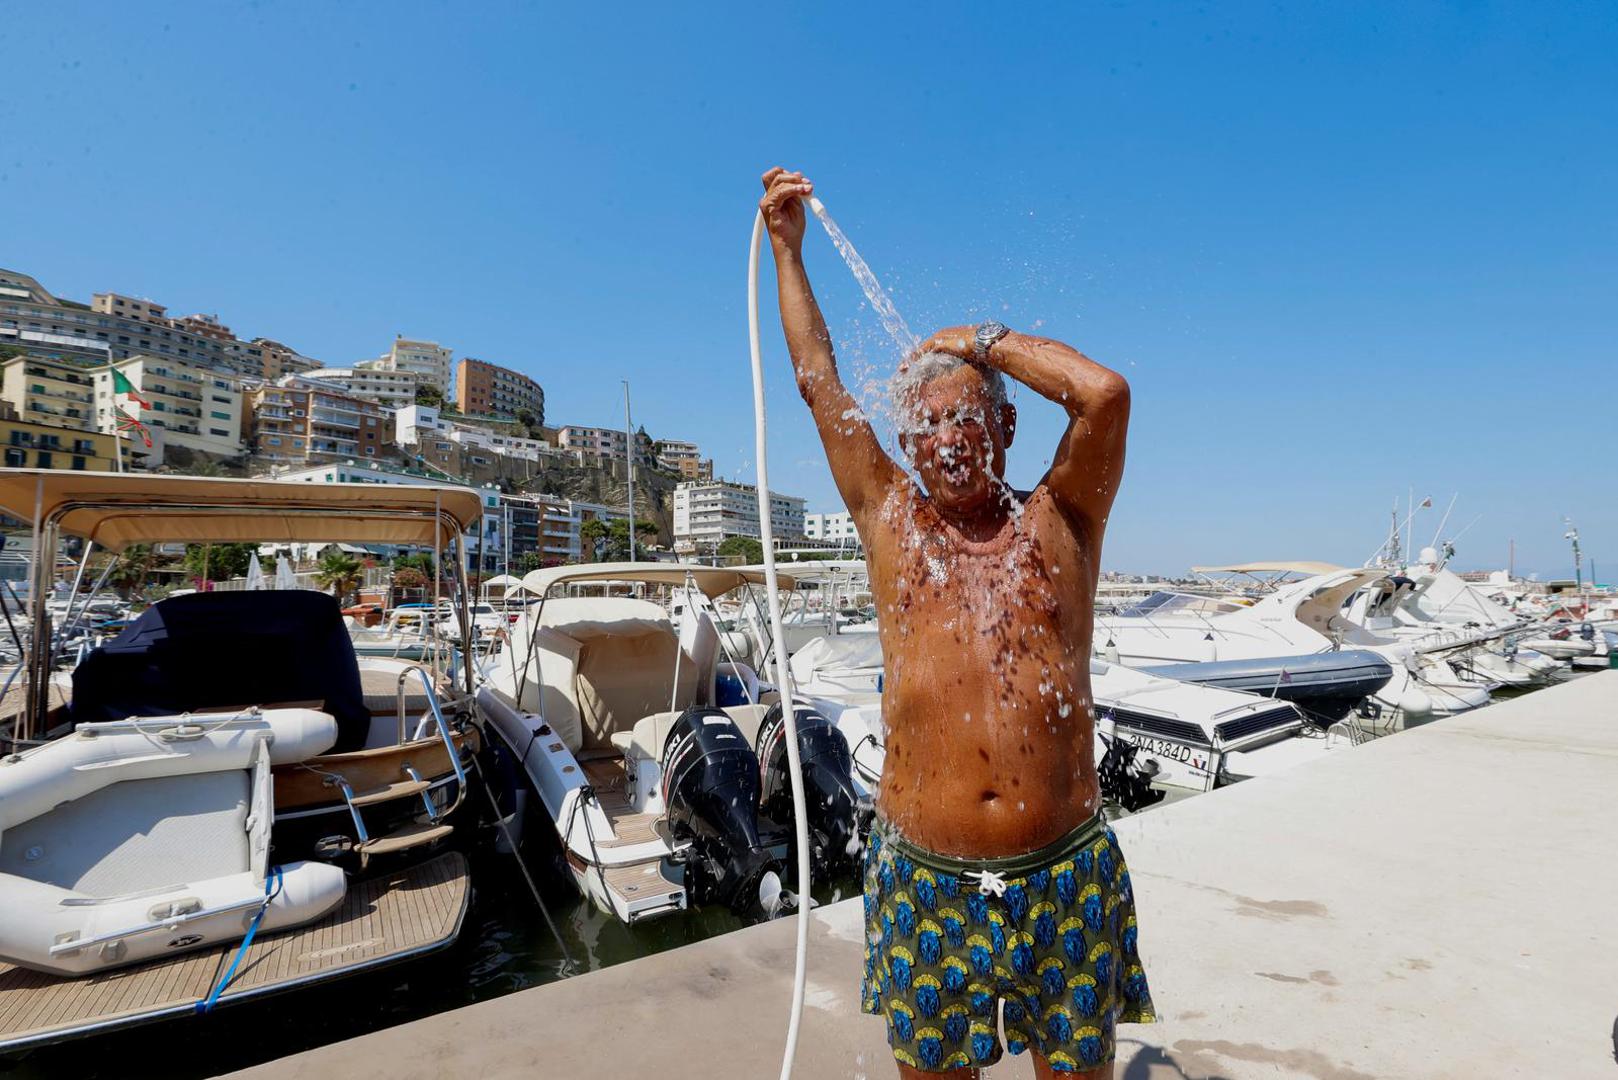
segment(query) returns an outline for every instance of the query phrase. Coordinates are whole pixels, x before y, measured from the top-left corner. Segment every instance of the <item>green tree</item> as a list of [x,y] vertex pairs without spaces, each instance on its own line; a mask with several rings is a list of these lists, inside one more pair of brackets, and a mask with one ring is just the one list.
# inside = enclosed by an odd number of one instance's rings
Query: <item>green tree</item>
[[425,589],[428,583],[428,578],[420,570],[409,566],[395,569],[392,576],[392,583],[395,588],[402,589]]
[[151,545],[138,544],[128,546],[117,557],[116,562],[107,580],[121,596],[127,599],[141,592],[150,573],[156,564],[156,557]]
[[541,553],[536,551],[522,553],[515,561],[512,570],[513,574],[520,577],[536,570],[543,568],[547,565],[547,561]]
[[763,550],[761,541],[755,538],[740,536],[732,536],[723,541],[718,547],[716,552],[719,556],[737,558],[745,565],[755,565],[763,562]]
[[[607,522],[594,518],[581,525],[580,532],[583,562],[628,560],[629,555],[629,529],[627,520],[620,518]],[[636,525],[637,548],[646,548],[657,535],[658,529],[654,522],[637,518]]]
[[325,551],[318,565],[315,580],[322,589],[330,590],[339,603],[358,587],[361,577],[360,563],[352,556],[338,548],[332,548]]
[[414,400],[416,404],[432,407],[443,408],[445,404],[444,394],[437,386],[429,384],[418,384],[415,391]]
[[216,581],[245,576],[249,567],[252,554],[257,550],[257,545],[250,543],[221,543],[217,544],[187,544],[183,563],[187,572],[193,579]]
[[433,556],[425,552],[419,552],[395,557],[392,562],[392,566],[396,571],[407,568],[416,570],[422,574],[424,578],[431,579],[434,572]]

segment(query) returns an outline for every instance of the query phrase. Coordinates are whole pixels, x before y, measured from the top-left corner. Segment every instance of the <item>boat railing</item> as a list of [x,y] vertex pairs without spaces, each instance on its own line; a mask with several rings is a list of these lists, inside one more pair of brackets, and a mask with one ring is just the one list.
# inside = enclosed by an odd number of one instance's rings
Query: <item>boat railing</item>
[[[413,672],[422,680],[431,720],[443,743],[457,782],[455,797],[450,806],[431,815],[435,820],[454,811],[463,800],[467,787],[467,779],[452,732],[444,717],[435,688],[426,668],[412,665],[401,671],[397,682],[398,734],[400,746],[406,742],[406,711],[405,684]],[[422,715],[412,736],[413,741],[427,738],[426,726],[429,722],[428,715]]]

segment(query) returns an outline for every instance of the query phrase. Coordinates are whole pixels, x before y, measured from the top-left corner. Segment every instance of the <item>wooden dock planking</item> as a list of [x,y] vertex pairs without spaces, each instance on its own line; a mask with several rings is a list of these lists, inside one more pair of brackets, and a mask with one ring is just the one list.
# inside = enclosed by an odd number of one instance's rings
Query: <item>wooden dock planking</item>
[[[427,862],[351,884],[340,908],[315,924],[254,940],[219,1003],[224,1004],[315,980],[329,978],[448,945],[457,934],[470,895],[466,861],[459,853],[447,853]],[[0,963],[0,1049],[65,1038],[81,1030],[129,1024],[188,1011],[207,996],[240,946],[236,942],[134,968],[77,978],[62,978]]]

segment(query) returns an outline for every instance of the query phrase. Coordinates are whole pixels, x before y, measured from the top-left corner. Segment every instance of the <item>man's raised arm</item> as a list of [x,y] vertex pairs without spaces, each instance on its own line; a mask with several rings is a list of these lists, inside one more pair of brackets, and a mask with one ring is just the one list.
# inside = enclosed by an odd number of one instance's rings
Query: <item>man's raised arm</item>
[[776,262],[781,319],[801,395],[810,407],[838,488],[850,513],[859,522],[864,511],[877,507],[902,474],[885,452],[838,375],[830,336],[808,280],[800,252],[806,223],[806,202],[814,188],[800,173],[775,168],[763,175],[765,194],[760,203]]
[[1064,408],[1070,420],[1044,481],[1056,497],[1071,510],[1087,516],[1097,527],[1104,525],[1122,476],[1130,408],[1130,388],[1123,377],[1059,341],[1013,332],[1006,333],[981,353],[975,344],[975,327],[958,327],[938,332],[922,349],[948,352],[998,370]]

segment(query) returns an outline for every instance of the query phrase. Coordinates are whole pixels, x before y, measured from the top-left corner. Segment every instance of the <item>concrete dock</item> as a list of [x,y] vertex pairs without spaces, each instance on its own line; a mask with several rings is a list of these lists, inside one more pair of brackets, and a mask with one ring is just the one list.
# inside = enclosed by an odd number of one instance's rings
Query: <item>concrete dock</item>
[[[1618,675],[1617,671],[1595,675],[1329,756],[1322,761],[1148,812],[1116,824],[1140,901],[1141,947],[1163,1022],[1121,1028],[1118,1077],[1136,1080],[1256,1077],[1362,1080],[1372,1077],[1618,1077]],[[793,964],[793,924],[785,919],[287,1058],[236,1075],[256,1078],[633,1077],[770,1077],[778,1074]],[[856,899],[820,909],[814,915],[807,1004],[795,1076],[894,1077],[880,1022],[857,1012],[862,943],[860,904]],[[1026,1057],[992,1069],[992,1077],[1031,1077]]]

